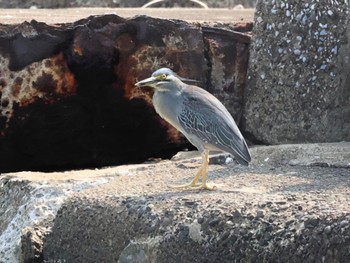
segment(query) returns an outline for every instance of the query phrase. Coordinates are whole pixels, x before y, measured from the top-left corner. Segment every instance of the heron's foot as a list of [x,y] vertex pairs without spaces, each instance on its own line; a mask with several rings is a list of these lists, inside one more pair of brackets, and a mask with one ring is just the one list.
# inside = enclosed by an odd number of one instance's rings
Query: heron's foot
[[203,184],[198,183],[194,183],[192,182],[188,184],[173,185],[169,185],[170,188],[193,188],[198,187]]
[[177,189],[181,189],[196,190],[208,190],[213,191],[217,190],[217,188],[214,184],[214,186],[210,186],[206,183],[194,183],[192,182],[188,184],[176,185],[169,185],[169,187]]

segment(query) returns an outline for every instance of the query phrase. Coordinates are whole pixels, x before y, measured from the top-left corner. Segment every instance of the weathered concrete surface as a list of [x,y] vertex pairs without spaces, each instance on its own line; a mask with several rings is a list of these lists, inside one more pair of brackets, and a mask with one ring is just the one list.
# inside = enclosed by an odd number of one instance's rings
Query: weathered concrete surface
[[[153,71],[162,67],[169,67],[182,76],[202,81],[204,88],[210,89],[221,98],[238,121],[242,112],[243,96],[242,90],[245,85],[250,35],[244,32],[250,32],[252,23],[233,24],[216,29],[208,25],[203,26],[178,20],[161,19],[142,16],[126,19],[113,14],[86,18],[70,24],[48,25],[34,20],[17,25],[0,25],[0,104],[0,171],[41,170],[66,169],[112,165],[144,161],[151,157],[169,158],[180,149],[191,147],[181,134],[158,116],[155,112],[151,100],[151,91],[133,87],[137,80],[150,76]],[[241,32],[231,31],[236,29]]]
[[349,143],[331,144],[266,146],[251,148],[253,159],[252,166],[242,167],[233,163],[226,165],[210,165],[209,180],[220,188],[215,192],[174,190],[166,185],[190,181],[198,166],[198,159],[181,159],[110,168],[59,173],[21,173],[5,174],[1,175],[0,262],[14,262],[20,258],[24,262],[33,262],[36,256],[38,262],[118,262],[206,262],[231,262],[235,261],[258,262],[347,262],[350,255],[349,247],[350,243],[350,150]]
[[349,17],[349,7],[347,1],[306,2],[302,1],[279,1],[269,0],[258,2],[256,9],[253,36],[250,48],[250,56],[245,108],[245,130],[249,131],[255,138],[267,144],[346,141],[350,140],[350,86],[349,75],[350,65],[349,32],[350,28]]

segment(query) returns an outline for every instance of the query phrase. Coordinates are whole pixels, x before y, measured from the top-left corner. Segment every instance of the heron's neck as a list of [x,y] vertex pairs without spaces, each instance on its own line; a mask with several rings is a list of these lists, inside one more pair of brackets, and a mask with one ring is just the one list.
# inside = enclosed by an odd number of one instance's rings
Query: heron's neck
[[171,93],[176,96],[180,95],[182,93],[183,89],[182,87],[178,85],[174,85],[173,83],[168,83],[170,84],[164,84],[156,87],[155,92],[167,92]]

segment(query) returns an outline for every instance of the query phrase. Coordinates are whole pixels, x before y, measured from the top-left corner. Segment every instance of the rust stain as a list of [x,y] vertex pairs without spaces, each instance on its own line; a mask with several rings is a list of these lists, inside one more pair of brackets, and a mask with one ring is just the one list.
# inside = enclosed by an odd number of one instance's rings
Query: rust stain
[[79,38],[75,38],[73,44],[73,53],[78,56],[83,56],[83,52],[80,44]]
[[47,93],[52,93],[55,89],[57,85],[57,84],[54,80],[52,75],[48,73],[44,72],[43,72],[41,76],[40,76],[34,81],[33,82],[33,88],[37,89],[42,92]]
[[124,80],[124,96],[128,99],[132,99],[136,97],[142,98],[146,100],[149,104],[152,104],[151,94],[153,93],[146,89],[136,88],[134,85],[137,81],[150,76],[152,72],[161,67],[166,67],[172,68],[173,66],[165,56],[165,47],[157,47],[145,45],[137,49],[133,54],[129,56],[121,63],[117,66],[116,75],[119,76],[125,76]]
[[68,96],[75,95],[76,93],[76,81],[74,76],[72,72],[69,70],[67,62],[64,58],[63,54],[62,53],[57,56],[53,58],[55,66],[51,68],[56,72],[56,77],[55,79],[57,84],[56,89],[56,93],[61,95]]
[[6,57],[0,56],[0,64],[3,65],[2,69],[2,79],[0,79],[1,106],[0,113],[0,118],[6,118],[6,124],[4,128],[6,128],[8,122],[13,114],[15,106],[24,107],[40,99],[47,103],[51,103],[63,97],[71,96],[76,94],[76,82],[74,76],[70,71],[62,53],[57,55],[43,60],[39,62],[35,62],[21,70],[17,71],[11,71],[9,68],[9,59]]

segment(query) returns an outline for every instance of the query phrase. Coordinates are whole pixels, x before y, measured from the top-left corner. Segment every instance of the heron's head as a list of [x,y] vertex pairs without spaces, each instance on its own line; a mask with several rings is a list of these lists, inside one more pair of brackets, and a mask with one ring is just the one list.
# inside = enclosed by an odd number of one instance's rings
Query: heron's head
[[168,89],[174,87],[178,87],[180,82],[198,82],[198,81],[180,77],[174,72],[171,69],[167,68],[162,68],[157,70],[153,73],[151,77],[145,79],[140,81],[135,84],[136,87],[144,87],[146,86],[151,87],[157,89]]

